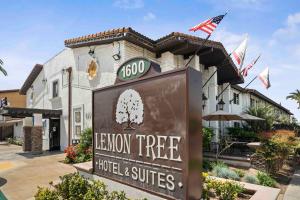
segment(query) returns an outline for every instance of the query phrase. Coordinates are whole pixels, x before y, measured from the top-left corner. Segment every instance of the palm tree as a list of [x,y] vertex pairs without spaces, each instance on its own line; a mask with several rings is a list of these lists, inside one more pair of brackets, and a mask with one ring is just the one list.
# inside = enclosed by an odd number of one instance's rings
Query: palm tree
[[4,64],[2,60],[0,58],[0,71],[6,76],[7,76],[7,72],[6,71],[3,67],[3,63]]
[[291,92],[290,95],[289,95],[285,98],[288,99],[295,100],[298,104],[298,109],[300,109],[300,90],[297,89],[295,92]]
[[248,123],[251,127],[252,130],[258,133],[263,131],[267,131],[272,129],[275,121],[276,119],[275,113],[273,108],[270,106],[269,105],[265,106],[259,105],[261,106],[257,106],[249,107],[246,111],[246,113],[260,118],[264,119],[264,121],[249,121]]

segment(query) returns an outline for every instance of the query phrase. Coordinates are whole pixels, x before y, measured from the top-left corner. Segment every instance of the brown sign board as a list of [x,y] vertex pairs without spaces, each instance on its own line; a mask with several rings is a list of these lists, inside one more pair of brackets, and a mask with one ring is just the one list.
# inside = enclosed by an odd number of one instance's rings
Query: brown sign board
[[120,83],[93,91],[93,169],[95,174],[118,182],[132,186],[153,194],[169,199],[200,199],[202,187],[201,175],[202,157],[202,101],[202,84],[201,73],[191,68],[185,68],[159,74],[142,77],[138,79]]

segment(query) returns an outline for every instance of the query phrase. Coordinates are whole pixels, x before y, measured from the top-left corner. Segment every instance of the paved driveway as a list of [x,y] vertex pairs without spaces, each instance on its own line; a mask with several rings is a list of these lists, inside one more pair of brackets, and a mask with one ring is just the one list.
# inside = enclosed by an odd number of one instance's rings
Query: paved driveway
[[73,166],[62,163],[64,159],[64,154],[61,152],[44,153],[40,155],[31,155],[31,154],[22,152],[22,148],[18,146],[12,145],[6,145],[0,144],[0,189],[4,194],[8,200],[23,200],[32,199],[32,198],[37,190],[37,186],[50,186],[47,184],[51,181],[59,180],[59,176],[77,171]]

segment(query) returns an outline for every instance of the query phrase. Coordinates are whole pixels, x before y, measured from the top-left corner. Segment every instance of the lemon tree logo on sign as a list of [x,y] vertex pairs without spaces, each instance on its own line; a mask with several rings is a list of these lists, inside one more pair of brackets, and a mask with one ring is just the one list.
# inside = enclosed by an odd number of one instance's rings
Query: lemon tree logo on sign
[[141,97],[138,92],[132,89],[127,89],[119,96],[116,109],[116,122],[120,124],[127,123],[125,129],[129,130],[134,129],[132,126],[133,123],[140,124],[143,122],[144,106]]

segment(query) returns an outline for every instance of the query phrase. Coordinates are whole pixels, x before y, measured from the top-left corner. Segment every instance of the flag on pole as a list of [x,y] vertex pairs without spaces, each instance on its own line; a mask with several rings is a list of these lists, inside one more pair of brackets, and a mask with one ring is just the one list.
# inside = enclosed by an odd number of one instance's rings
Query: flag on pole
[[246,77],[248,75],[248,71],[254,66],[260,57],[262,55],[260,55],[247,66],[241,71],[242,76]]
[[4,64],[2,60],[0,58],[0,71],[6,76],[7,76],[7,72],[6,71],[3,67]]
[[246,52],[248,40],[248,35],[241,43],[233,52],[232,54],[234,58],[240,67],[240,70],[243,64]]
[[189,29],[189,31],[194,31],[194,32],[199,30],[203,31],[208,34],[211,35],[212,33],[220,22],[221,22],[223,18],[226,14],[222,15],[220,15],[207,20]]
[[262,82],[266,89],[267,89],[271,86],[269,78],[269,68],[267,67],[266,69],[261,72],[258,76],[259,78]]

